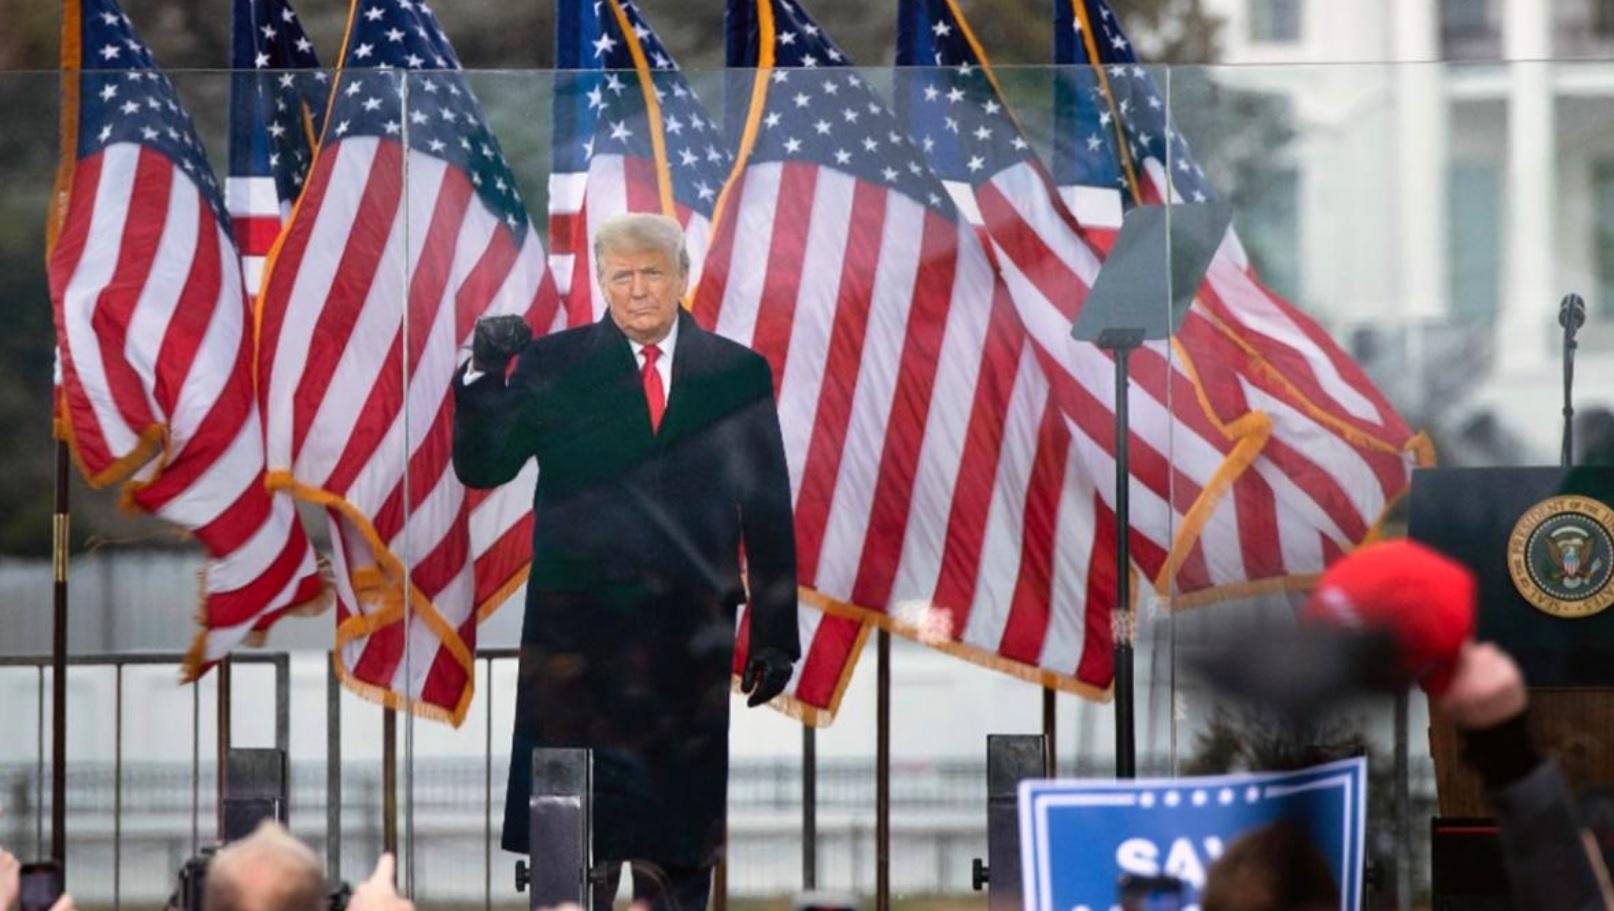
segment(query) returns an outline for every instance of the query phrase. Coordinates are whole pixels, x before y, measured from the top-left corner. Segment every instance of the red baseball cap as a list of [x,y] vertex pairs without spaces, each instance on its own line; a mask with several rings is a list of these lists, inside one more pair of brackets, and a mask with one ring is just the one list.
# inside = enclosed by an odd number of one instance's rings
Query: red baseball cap
[[1363,547],[1327,568],[1302,610],[1302,621],[1347,629],[1388,632],[1397,645],[1397,676],[1417,683],[1430,695],[1439,695],[1449,687],[1460,650],[1474,635],[1478,585],[1472,573],[1464,566],[1427,547],[1404,539]]

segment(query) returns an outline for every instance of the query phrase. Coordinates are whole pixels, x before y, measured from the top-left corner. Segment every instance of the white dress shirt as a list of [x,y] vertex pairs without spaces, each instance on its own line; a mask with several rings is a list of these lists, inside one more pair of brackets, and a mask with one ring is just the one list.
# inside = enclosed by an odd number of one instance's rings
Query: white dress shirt
[[[661,378],[664,395],[670,400],[672,381],[672,361],[674,356],[678,330],[678,321],[675,319],[667,336],[656,344],[660,352],[656,362],[656,369]],[[642,374],[645,364],[644,345],[629,338],[629,343],[634,355],[637,370]]]
[[[664,395],[670,399],[672,382],[672,365],[678,332],[678,321],[675,319],[667,336],[657,344],[660,354],[657,360],[656,368],[661,377]],[[645,363],[644,347],[648,347],[629,338],[629,343],[635,359],[636,370],[642,374]],[[474,383],[484,375],[484,371],[476,369],[468,359],[463,378],[465,384]]]

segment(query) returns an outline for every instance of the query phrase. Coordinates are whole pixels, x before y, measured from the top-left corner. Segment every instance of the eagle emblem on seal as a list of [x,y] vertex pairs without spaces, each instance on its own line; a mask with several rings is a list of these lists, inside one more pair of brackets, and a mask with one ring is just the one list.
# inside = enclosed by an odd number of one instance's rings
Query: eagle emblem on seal
[[1614,603],[1614,585],[1609,584],[1614,572],[1614,509],[1588,496],[1567,495],[1550,498],[1531,507],[1519,520],[1510,536],[1507,556],[1509,572],[1521,595],[1535,608],[1559,618],[1574,619],[1595,615]]

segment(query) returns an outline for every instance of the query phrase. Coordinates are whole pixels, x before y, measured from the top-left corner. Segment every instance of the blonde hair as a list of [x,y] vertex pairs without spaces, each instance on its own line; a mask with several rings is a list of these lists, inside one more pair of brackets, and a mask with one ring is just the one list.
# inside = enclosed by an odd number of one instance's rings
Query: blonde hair
[[681,273],[688,274],[690,261],[685,244],[683,230],[675,219],[661,214],[639,213],[627,213],[609,217],[595,232],[593,247],[597,275],[603,275],[603,259],[608,251],[661,251],[676,261]]
[[209,865],[203,904],[204,911],[324,911],[328,902],[328,892],[323,869],[315,853],[275,821],[266,820],[249,836],[220,849]]

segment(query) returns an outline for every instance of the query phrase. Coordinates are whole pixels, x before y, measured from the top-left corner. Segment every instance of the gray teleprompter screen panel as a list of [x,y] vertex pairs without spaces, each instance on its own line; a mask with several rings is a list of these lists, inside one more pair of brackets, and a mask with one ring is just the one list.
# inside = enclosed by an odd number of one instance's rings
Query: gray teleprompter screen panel
[[1071,333],[1079,341],[1093,341],[1110,348],[1112,339],[1130,337],[1130,344],[1172,336],[1180,325],[1231,221],[1231,210],[1225,202],[1137,206],[1127,212],[1115,242],[1088,295]]

